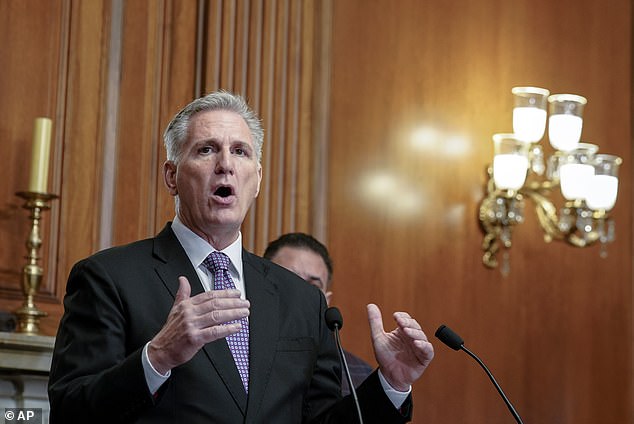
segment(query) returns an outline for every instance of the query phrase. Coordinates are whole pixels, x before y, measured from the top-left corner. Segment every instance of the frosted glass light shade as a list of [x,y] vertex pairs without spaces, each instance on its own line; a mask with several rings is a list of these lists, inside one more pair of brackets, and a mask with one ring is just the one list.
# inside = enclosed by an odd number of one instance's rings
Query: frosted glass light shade
[[578,116],[566,114],[559,114],[557,115],[551,115],[549,119],[549,140],[552,147],[558,150],[565,151],[574,150],[578,146],[581,136],[583,120]]
[[494,156],[493,165],[493,169],[494,181],[497,188],[504,190],[519,190],[523,185],[526,179],[528,164],[528,159],[526,156],[518,154],[501,154]]
[[568,200],[585,200],[586,194],[586,190],[589,184],[590,180],[594,175],[594,167],[588,164],[572,163],[566,163],[560,167],[559,171],[560,177],[560,184],[562,195]]
[[559,172],[560,186],[562,194],[567,200],[585,200],[587,195],[590,182],[595,173],[595,168],[593,164],[594,156],[598,149],[598,146],[590,143],[579,143],[578,148],[560,157],[559,164]]
[[493,172],[494,183],[498,189],[505,190],[519,190],[523,185],[525,181],[529,164],[528,157],[528,152],[529,144],[518,139],[515,134],[505,133],[493,134],[494,149]]
[[618,170],[622,161],[620,157],[612,155],[601,154],[595,156],[593,160],[595,175],[590,181],[586,200],[586,204],[590,209],[608,211],[614,207],[617,198],[618,190]]
[[549,107],[548,131],[550,144],[557,150],[566,151],[571,151],[577,148],[581,137],[583,121],[583,109],[587,101],[584,97],[572,94],[556,94],[548,97]]
[[589,180],[588,191],[586,198],[586,203],[589,208],[593,210],[601,210],[608,211],[612,209],[616,202],[618,191],[618,179],[619,178],[607,175],[595,175]]
[[525,142],[534,143],[541,140],[545,132],[547,116],[547,102],[549,91],[545,89],[537,87],[514,87],[512,90],[514,100],[513,119],[513,130],[517,138]]

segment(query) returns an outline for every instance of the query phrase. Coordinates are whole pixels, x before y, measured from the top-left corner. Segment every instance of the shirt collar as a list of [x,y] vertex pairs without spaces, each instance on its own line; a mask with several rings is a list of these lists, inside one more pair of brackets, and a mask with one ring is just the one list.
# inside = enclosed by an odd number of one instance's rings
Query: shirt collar
[[[183,224],[179,218],[175,215],[171,227],[180,243],[183,247],[194,268],[198,268],[209,254],[217,250],[205,240],[196,234]],[[243,272],[242,255],[242,241],[241,232],[239,232],[236,241],[221,251],[229,257],[234,272],[242,279]]]

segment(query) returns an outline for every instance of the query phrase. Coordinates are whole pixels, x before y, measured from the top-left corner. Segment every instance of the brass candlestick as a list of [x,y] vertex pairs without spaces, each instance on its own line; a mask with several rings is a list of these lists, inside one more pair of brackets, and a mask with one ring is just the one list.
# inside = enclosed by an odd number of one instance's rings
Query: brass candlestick
[[48,314],[38,309],[34,302],[34,296],[37,293],[42,282],[43,274],[43,269],[38,263],[40,258],[39,253],[42,242],[40,231],[40,222],[42,212],[50,209],[49,203],[53,199],[59,197],[53,194],[28,191],[26,192],[17,192],[16,195],[26,200],[23,208],[28,209],[30,213],[29,219],[32,221],[31,230],[26,242],[27,252],[27,264],[23,267],[22,274],[22,289],[25,299],[23,305],[14,313],[18,316],[17,332],[21,333],[34,335],[39,333],[39,320]]

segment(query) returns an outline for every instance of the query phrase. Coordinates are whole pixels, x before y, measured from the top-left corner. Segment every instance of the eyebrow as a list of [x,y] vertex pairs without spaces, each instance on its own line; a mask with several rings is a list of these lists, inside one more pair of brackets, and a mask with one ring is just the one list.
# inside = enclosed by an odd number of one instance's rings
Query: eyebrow
[[[213,137],[202,137],[196,140],[195,139],[195,143],[221,143],[224,141],[220,138],[216,137],[211,136]],[[233,139],[229,140],[229,144],[240,144],[248,146],[252,146],[251,145],[250,141],[246,140],[244,140],[240,138],[241,139]]]
[[246,141],[238,140],[234,140],[236,141],[232,141],[232,144],[237,145],[246,150],[249,149],[247,150],[253,151],[254,149],[254,147],[250,142]]

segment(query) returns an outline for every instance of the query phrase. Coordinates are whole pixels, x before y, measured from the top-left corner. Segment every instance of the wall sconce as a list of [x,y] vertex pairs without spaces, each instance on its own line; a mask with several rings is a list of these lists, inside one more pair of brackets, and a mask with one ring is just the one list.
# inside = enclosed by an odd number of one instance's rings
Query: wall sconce
[[[545,241],[560,240],[577,247],[586,247],[600,241],[602,258],[607,255],[606,245],[615,239],[614,222],[608,214],[616,202],[618,187],[618,169],[623,159],[613,155],[598,154],[598,145],[580,142],[583,122],[583,109],[587,102],[584,97],[571,94],[551,94],[547,89],[533,87],[513,87],[512,92],[514,101],[513,118],[513,133],[493,134],[494,157],[492,166],[488,168],[487,194],[480,204],[479,219],[485,234],[483,242],[483,263],[490,268],[498,267],[497,254],[501,245],[504,249],[501,273],[507,276],[510,270],[508,250],[511,246],[513,227],[524,220],[525,198],[529,198],[533,203]],[[548,120],[548,138],[554,152],[546,161],[540,141],[544,135]],[[559,186],[564,204],[559,210],[550,198]]]

